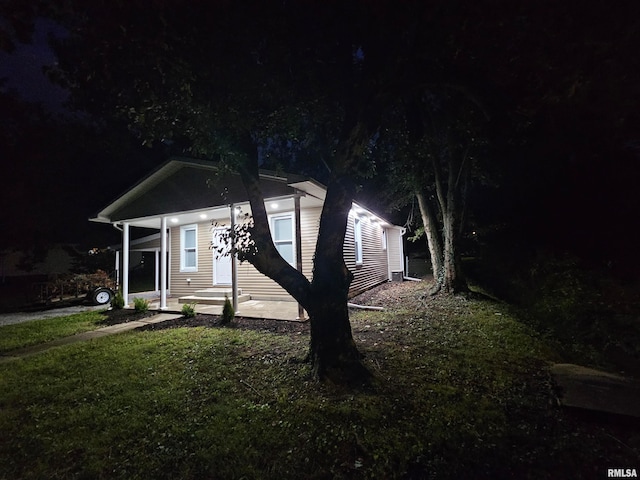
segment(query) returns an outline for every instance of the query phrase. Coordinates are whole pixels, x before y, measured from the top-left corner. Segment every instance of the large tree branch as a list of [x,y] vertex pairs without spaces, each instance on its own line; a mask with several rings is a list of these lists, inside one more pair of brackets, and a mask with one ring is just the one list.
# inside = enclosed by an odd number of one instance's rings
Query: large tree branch
[[305,309],[309,309],[310,299],[310,282],[303,274],[284,260],[276,248],[273,242],[263,197],[259,182],[259,174],[257,163],[250,158],[239,165],[239,172],[247,193],[252,210],[253,224],[249,231],[255,246],[255,252],[248,257],[248,261],[260,272],[277,282],[301,304]]

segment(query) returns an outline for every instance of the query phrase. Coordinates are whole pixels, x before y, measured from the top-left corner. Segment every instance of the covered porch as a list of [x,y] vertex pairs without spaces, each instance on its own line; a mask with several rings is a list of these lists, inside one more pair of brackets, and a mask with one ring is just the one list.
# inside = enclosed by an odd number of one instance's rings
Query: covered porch
[[[299,307],[297,303],[292,301],[247,300],[239,303],[235,312],[237,316],[248,318],[262,318],[279,320],[296,321],[304,321],[308,318],[299,316]],[[160,296],[158,292],[139,292],[141,293],[129,295],[132,297],[146,298],[150,303],[150,309],[161,311],[164,313],[180,313],[185,301],[178,298],[174,298],[170,297],[166,298],[166,306],[163,308]],[[200,303],[194,305],[196,313],[215,315],[220,315],[222,312],[222,305],[215,305]]]

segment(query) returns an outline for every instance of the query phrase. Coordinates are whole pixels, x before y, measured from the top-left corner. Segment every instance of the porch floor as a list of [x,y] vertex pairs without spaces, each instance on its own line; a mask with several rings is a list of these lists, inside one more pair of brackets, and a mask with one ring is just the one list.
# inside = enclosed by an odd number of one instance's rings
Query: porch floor
[[[261,318],[294,321],[301,321],[298,317],[298,303],[289,301],[272,301],[248,300],[238,304],[238,309],[235,315],[247,318]],[[159,310],[160,304],[159,296],[145,292],[134,294],[130,294],[131,306],[135,297],[147,298],[150,302],[150,310]],[[219,315],[222,311],[222,305],[195,304],[196,313]],[[180,313],[184,304],[179,302],[179,297],[171,297],[167,299],[167,309],[161,311],[165,313]],[[307,319],[305,311],[305,317],[303,321]]]

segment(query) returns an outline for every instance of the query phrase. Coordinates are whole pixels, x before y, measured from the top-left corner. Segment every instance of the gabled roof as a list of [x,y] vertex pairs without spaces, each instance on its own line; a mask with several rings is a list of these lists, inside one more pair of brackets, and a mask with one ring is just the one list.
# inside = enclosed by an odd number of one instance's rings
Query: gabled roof
[[[175,157],[170,159],[109,204],[89,221],[118,224],[125,221],[135,226],[150,228],[160,228],[160,216],[181,217],[171,219],[181,224],[200,222],[203,218],[212,219],[227,216],[229,211],[224,208],[232,204],[239,206],[248,203],[246,191],[239,175],[222,171],[216,162],[189,158]],[[274,212],[277,207],[274,200],[279,199],[280,209],[285,208],[295,194],[302,194],[301,204],[303,208],[322,206],[326,195],[326,187],[318,182],[308,177],[265,170],[259,170],[260,182],[265,202],[269,201],[267,212]],[[374,215],[371,211],[355,202],[353,206]],[[293,202],[288,207],[293,208]]]
[[[179,158],[172,158],[101,210],[92,221],[112,223],[132,219],[209,208],[247,201],[246,192],[239,175],[230,173],[222,173],[215,162],[195,159]],[[306,177],[260,170],[260,178],[263,194],[266,199],[293,195],[298,190],[305,190],[305,185],[310,191],[305,193],[324,198],[325,187]]]

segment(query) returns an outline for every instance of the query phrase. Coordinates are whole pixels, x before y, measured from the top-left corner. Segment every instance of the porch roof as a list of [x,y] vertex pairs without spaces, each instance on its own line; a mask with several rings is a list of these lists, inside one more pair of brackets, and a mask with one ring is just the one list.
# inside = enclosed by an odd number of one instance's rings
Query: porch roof
[[[182,213],[180,223],[200,221],[204,218],[221,218],[228,213],[227,206],[231,204],[244,204],[247,212],[248,205],[246,192],[239,175],[230,173],[221,173],[216,162],[202,160],[181,158],[172,158],[101,210],[91,221],[106,223],[119,223],[125,220],[133,225],[151,228],[159,228],[158,217]],[[317,201],[320,206],[324,197],[325,188],[314,180],[300,176],[261,170],[259,176],[264,199],[289,198],[301,191]]]

